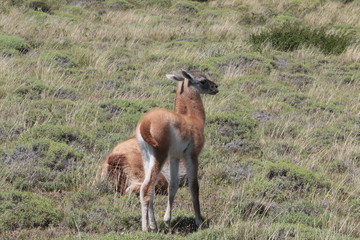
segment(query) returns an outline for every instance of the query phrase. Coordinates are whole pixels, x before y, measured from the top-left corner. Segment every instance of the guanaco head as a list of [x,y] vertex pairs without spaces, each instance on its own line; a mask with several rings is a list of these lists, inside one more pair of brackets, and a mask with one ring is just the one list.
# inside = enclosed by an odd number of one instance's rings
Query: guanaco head
[[218,88],[217,84],[216,84],[210,80],[202,73],[201,72],[189,71],[182,70],[181,72],[166,75],[167,78],[173,80],[180,81],[184,81],[185,78],[189,80],[189,85],[193,86],[199,94],[207,94],[214,95],[218,93]]

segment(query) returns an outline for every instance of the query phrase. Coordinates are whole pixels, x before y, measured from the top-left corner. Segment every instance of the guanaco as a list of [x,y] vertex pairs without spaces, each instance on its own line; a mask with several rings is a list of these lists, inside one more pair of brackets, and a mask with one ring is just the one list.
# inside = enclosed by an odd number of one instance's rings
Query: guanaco
[[209,94],[214,95],[218,93],[218,86],[207,78],[203,73],[184,70],[180,73],[166,75],[168,79],[179,81],[177,88],[180,97],[176,99],[175,104],[181,105],[183,109],[182,113],[173,112],[162,108],[155,109],[145,114],[140,120],[136,128],[136,136],[142,155],[145,177],[140,189],[140,195],[142,219],[142,230],[147,231],[149,226],[151,231],[157,232],[157,226],[154,212],[153,203],[155,192],[155,187],[162,169],[168,159],[170,163],[170,178],[168,190],[168,203],[164,219],[170,226],[173,201],[179,186],[179,167],[180,159],[184,159],[186,167],[187,174],[195,215],[195,222],[198,227],[202,224],[199,198],[198,169],[198,158],[204,144],[205,110],[201,99],[200,94]]

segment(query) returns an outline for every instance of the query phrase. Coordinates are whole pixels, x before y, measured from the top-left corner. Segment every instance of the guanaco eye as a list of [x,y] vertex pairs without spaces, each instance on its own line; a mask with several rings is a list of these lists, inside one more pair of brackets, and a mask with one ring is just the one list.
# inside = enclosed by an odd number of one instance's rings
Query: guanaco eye
[[206,80],[201,80],[200,83],[202,85],[204,85],[206,82]]

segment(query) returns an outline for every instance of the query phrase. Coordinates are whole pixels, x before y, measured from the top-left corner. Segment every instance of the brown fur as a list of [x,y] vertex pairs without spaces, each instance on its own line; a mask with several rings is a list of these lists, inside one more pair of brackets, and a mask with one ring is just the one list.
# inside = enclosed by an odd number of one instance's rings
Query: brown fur
[[[135,136],[134,136],[118,144],[109,155],[105,158],[101,168],[101,180],[105,181],[109,181],[115,185],[115,190],[121,194],[124,194],[128,188],[128,193],[133,192],[131,193],[139,194],[140,190],[140,186],[144,179],[144,171],[141,154]],[[168,181],[165,176],[161,173],[157,181],[156,188],[156,192],[160,194],[167,194],[168,188]]]

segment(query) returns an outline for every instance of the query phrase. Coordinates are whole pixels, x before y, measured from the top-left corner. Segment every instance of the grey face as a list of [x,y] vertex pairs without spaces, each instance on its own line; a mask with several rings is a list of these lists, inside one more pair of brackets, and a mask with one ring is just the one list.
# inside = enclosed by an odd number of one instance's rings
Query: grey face
[[203,74],[199,72],[190,72],[182,71],[183,76],[188,79],[193,86],[197,89],[199,93],[203,94],[207,94],[214,95],[218,93],[218,88],[217,84],[216,84],[210,80]]

